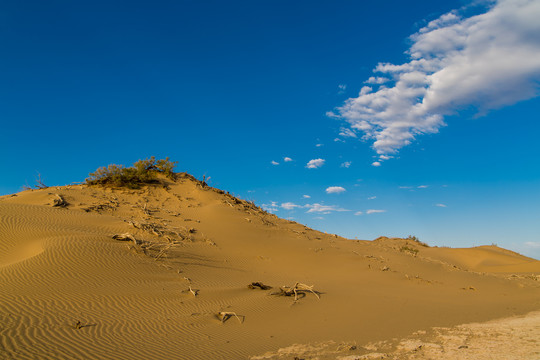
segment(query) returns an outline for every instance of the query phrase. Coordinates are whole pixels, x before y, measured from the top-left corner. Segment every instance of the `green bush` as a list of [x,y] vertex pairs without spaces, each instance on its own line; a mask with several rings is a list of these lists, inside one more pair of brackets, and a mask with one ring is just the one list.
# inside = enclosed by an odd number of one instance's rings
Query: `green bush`
[[127,168],[121,165],[112,164],[106,167],[98,168],[94,173],[90,173],[86,180],[86,184],[91,185],[97,185],[121,187],[126,187],[134,189],[139,188],[143,185],[158,182],[157,174],[162,174],[171,179],[175,179],[174,168],[178,162],[171,162],[168,157],[164,159],[156,160],[153,155],[150,159],[140,160],[136,162],[133,166]]

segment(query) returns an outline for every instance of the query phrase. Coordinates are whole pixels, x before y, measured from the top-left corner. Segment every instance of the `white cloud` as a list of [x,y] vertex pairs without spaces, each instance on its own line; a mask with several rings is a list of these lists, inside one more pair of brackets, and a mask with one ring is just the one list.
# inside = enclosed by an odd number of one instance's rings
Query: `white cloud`
[[389,78],[381,77],[375,77],[371,76],[366,82],[365,80],[365,83],[372,84],[382,84],[387,82],[391,80]]
[[295,204],[291,202],[285,202],[287,203],[283,203],[280,205],[282,209],[290,210],[301,207],[300,205]]
[[386,212],[386,210],[384,210],[370,209],[366,211],[367,214],[382,213]]
[[447,205],[439,203],[437,204],[435,204],[435,206],[440,207],[446,208],[447,206]]
[[420,185],[416,187],[419,189],[424,189],[430,187],[427,185]]
[[339,85],[338,86],[338,90],[339,88],[338,94],[342,94],[345,93],[346,89],[347,89],[347,85],[345,84],[341,84]]
[[289,162],[293,161],[293,159],[289,157],[284,157],[284,162]]
[[[480,114],[537,96],[539,92],[540,68],[540,2],[536,0],[498,0],[486,2],[490,7],[483,13],[468,17],[462,17],[457,10],[444,15],[433,21],[410,37],[412,44],[408,51],[409,62],[399,65],[387,63],[379,63],[374,71],[392,79],[390,84],[380,86],[375,90],[367,86],[363,87],[358,97],[348,99],[338,110],[338,116],[349,124],[350,128],[364,133],[363,140],[373,140],[372,148],[380,155],[394,154],[422,134],[435,133],[444,125],[444,117],[454,114],[463,109],[476,109]],[[376,84],[382,81],[373,76],[366,82]]]
[[273,160],[271,162],[272,165],[279,165],[279,163]]
[[308,204],[304,206],[309,209],[306,213],[315,213],[313,212],[327,213],[334,212],[332,211],[339,212],[348,211],[348,210],[341,208],[336,205],[327,205],[315,203],[316,204]]
[[319,143],[314,146],[318,147],[322,147],[324,145],[320,143]]
[[303,195],[303,198],[308,199],[312,197],[309,195]]
[[324,159],[319,158],[317,159],[313,159],[308,162],[306,166],[308,168],[312,169],[319,168],[324,165],[325,161]]
[[531,248],[540,248],[540,242],[536,242],[528,241],[530,242],[525,242],[524,245]]
[[353,214],[357,216],[364,214],[363,213],[362,211],[358,211]]
[[331,194],[337,194],[345,192],[346,190],[345,188],[338,186],[331,186],[326,189],[326,193]]
[[372,196],[367,198],[369,199],[367,200],[372,200],[376,199],[376,196]]
[[412,189],[412,186],[399,186],[399,189]]
[[378,161],[376,161],[372,163],[372,166],[377,167],[381,166],[381,163]]
[[274,212],[278,211],[278,206],[277,202],[272,201],[270,204],[263,204],[260,206],[264,209],[263,210],[270,212]]
[[348,161],[344,162],[340,165],[340,166],[344,168],[349,168],[351,166],[352,162]]
[[357,137],[356,133],[352,130],[348,128],[343,128],[343,126],[340,130],[340,131],[339,135],[344,137],[348,137],[357,138]]

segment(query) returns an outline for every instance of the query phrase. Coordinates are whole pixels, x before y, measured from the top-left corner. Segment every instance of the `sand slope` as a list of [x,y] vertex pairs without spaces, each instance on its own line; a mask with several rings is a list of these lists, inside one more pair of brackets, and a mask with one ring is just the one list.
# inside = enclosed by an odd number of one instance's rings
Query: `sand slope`
[[[0,199],[0,359],[244,359],[275,354],[277,350],[297,344],[357,344],[354,354],[359,356],[371,352],[359,345],[395,338],[404,338],[415,331],[517,315],[540,309],[540,262],[494,247],[466,249],[428,248],[407,240],[382,238],[376,241],[354,241],[315,231],[296,223],[280,219],[221,191],[205,187],[188,175],[165,186],[153,186],[140,190],[105,189],[80,185],[27,191]],[[320,292],[320,299],[310,293],[298,299],[269,295],[282,285],[292,286],[296,281],[310,285]],[[147,247],[145,255],[140,246],[112,239],[112,234],[130,233]],[[272,290],[251,290],[246,286],[255,280],[274,286]],[[243,323],[233,317],[223,323],[215,316],[220,311],[236,312]],[[51,207],[57,193],[70,204],[64,208]]]

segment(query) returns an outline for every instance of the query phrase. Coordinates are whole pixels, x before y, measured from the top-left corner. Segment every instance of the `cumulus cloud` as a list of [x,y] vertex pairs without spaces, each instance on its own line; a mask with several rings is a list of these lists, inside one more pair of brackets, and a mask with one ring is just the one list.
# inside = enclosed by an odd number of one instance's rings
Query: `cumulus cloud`
[[382,213],[386,212],[386,210],[384,210],[370,209],[366,211],[367,214]]
[[357,136],[355,132],[348,128],[341,128],[339,134],[340,136],[347,137],[357,138]]
[[331,186],[326,189],[326,193],[331,194],[336,194],[345,192],[346,190],[345,188],[338,186]]
[[349,168],[351,166],[352,162],[348,161],[344,162],[340,165],[340,166],[344,168]]
[[308,204],[304,206],[309,209],[306,213],[313,213],[317,212],[318,213],[322,213],[339,212],[348,211],[348,210],[341,208],[336,205],[327,205],[316,203],[314,204]]
[[270,212],[274,212],[278,211],[278,203],[273,201],[269,203],[271,204],[262,204],[263,211],[264,210]]
[[319,168],[324,165],[325,161],[324,159],[319,158],[317,159],[313,159],[308,162],[306,166],[307,168],[312,169]]
[[375,77],[371,76],[366,82],[365,80],[365,83],[372,84],[382,84],[387,82],[391,80],[390,79],[385,77]]
[[279,165],[279,163],[273,160],[271,162],[272,165]]
[[[373,71],[383,76],[373,76],[365,82],[378,86],[375,90],[369,86],[364,86],[357,97],[349,99],[330,116],[337,116],[347,122],[351,130],[364,132],[363,139],[373,141],[372,146],[379,155],[395,154],[421,134],[436,133],[445,124],[444,118],[463,109],[476,109],[479,115],[538,95],[540,75],[540,3],[536,0],[498,0],[486,2],[490,6],[482,13],[467,17],[462,16],[459,11],[453,11],[434,20],[410,37],[412,44],[408,51],[409,61],[403,64],[379,63]],[[385,78],[392,80],[380,86]]]
[[303,198],[308,199],[312,197],[309,195],[303,195]]
[[284,162],[289,162],[293,161],[293,159],[289,157],[284,157]]
[[381,166],[381,163],[378,161],[376,161],[372,163],[372,166],[377,167]]
[[295,204],[291,202],[285,202],[287,203],[283,203],[280,205],[282,209],[290,210],[301,207],[300,205]]
[[447,206],[447,205],[439,203],[437,204],[435,204],[435,206],[440,207],[446,208]]

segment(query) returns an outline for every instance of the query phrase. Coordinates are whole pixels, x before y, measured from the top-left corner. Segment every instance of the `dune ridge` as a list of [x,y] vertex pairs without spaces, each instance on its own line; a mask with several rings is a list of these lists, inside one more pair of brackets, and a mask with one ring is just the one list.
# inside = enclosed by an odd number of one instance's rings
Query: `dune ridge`
[[[382,238],[372,241],[348,240],[332,234],[322,233],[265,212],[253,204],[211,187],[187,174],[180,174],[175,181],[163,177],[160,184],[145,186],[138,190],[77,185],[31,190],[0,198],[0,358],[12,359],[246,359],[273,353],[294,344],[334,343],[347,345],[336,353],[315,356],[364,356],[371,352],[363,345],[408,336],[414,332],[523,314],[540,309],[540,262],[493,246],[468,249],[430,248],[411,240]],[[313,285],[321,299],[308,292],[301,294],[298,299],[273,295],[281,286],[292,286],[297,282]],[[233,317],[223,323],[216,315],[223,311],[237,313],[242,322]],[[248,289],[247,285],[257,281],[273,286],[271,290]],[[112,235],[130,233],[138,242],[112,240]],[[57,193],[69,204],[65,207],[53,207]]]

